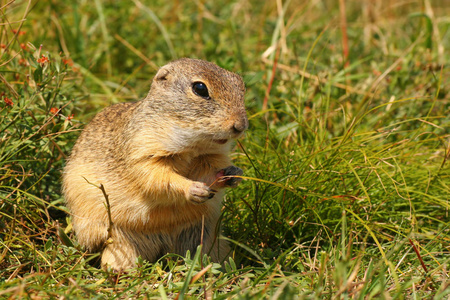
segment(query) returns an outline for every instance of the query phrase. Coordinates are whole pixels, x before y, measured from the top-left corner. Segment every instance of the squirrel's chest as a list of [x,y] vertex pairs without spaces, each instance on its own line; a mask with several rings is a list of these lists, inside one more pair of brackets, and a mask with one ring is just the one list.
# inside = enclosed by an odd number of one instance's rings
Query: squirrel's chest
[[208,155],[204,155],[195,158],[187,162],[179,169],[180,174],[189,179],[196,181],[204,182],[205,184],[210,185],[216,180],[216,175],[219,170],[229,165],[229,160],[226,156]]

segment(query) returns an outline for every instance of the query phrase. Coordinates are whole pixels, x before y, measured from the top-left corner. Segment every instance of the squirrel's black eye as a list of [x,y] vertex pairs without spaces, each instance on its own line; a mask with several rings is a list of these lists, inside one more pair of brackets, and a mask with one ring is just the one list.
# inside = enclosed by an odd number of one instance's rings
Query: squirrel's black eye
[[206,85],[202,82],[194,82],[192,88],[194,93],[206,99],[210,99],[209,93]]

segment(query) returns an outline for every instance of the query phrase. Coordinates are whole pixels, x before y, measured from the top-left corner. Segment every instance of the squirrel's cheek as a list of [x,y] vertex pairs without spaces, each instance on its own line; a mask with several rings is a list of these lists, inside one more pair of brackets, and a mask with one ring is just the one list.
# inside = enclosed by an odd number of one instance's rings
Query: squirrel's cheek
[[198,135],[193,130],[185,128],[180,128],[175,126],[168,130],[166,130],[166,137],[163,143],[166,151],[176,153],[182,152],[189,148],[196,139],[198,139]]

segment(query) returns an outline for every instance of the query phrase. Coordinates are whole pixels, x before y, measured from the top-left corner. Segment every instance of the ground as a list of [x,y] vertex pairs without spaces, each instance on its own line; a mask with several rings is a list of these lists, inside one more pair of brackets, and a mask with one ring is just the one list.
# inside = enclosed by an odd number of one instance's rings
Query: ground
[[[123,1],[35,1],[1,2],[0,49],[0,296],[6,298],[151,298],[324,299],[446,299],[450,293],[449,267],[450,241],[450,181],[449,20],[450,6],[444,1],[280,1]],[[102,108],[117,102],[136,101],[145,96],[156,70],[170,60],[182,57],[191,57],[209,60],[242,76],[246,84],[246,103],[251,126],[245,137],[237,142],[232,154],[233,163],[244,170],[244,179],[239,187],[228,192],[224,202],[222,225],[234,249],[233,258],[222,267],[195,253],[180,257],[169,254],[153,265],[141,260],[135,270],[121,274],[100,270],[97,263],[98,254],[88,254],[77,244],[60,190],[61,171],[80,130]]]

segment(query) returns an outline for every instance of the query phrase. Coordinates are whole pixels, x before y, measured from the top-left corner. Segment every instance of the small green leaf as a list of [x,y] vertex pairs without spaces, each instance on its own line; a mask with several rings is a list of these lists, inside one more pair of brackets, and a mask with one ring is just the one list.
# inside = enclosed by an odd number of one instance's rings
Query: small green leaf
[[66,234],[63,229],[59,226],[58,227],[58,235],[60,239],[63,244],[69,247],[75,247],[70,239]]
[[39,64],[37,68],[33,73],[33,77],[36,83],[40,83],[42,80],[42,74],[43,70],[41,66]]
[[51,249],[53,245],[53,241],[51,237],[50,237],[45,244],[44,247],[45,252],[46,252]]

